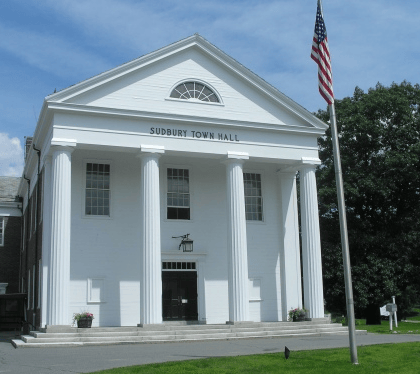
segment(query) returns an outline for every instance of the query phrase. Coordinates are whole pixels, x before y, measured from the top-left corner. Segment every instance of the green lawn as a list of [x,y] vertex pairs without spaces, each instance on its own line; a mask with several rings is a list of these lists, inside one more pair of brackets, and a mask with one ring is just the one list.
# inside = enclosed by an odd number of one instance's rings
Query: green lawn
[[412,310],[413,314],[412,312],[413,315],[407,318],[408,321],[420,321],[420,308],[413,308]]
[[398,327],[395,327],[395,323],[393,321],[393,329],[394,330],[390,331],[389,320],[385,321],[382,321],[381,325],[366,325],[366,320],[356,320],[356,330],[366,330],[371,333],[392,334],[390,333],[409,334],[420,334],[420,323],[403,322],[401,321],[398,322]]
[[[366,320],[362,319],[356,320],[356,329],[361,330],[366,330],[371,333],[375,333],[388,334],[392,333],[407,334],[420,334],[420,323],[416,323],[416,321],[420,321],[420,308],[413,308],[410,316],[406,320],[408,322],[398,321],[398,327],[395,326],[394,319],[393,322],[393,328],[391,332],[389,325],[389,320],[385,320],[381,321],[381,325],[366,325]],[[409,321],[414,321],[410,323]]]
[[282,353],[203,359],[128,367],[102,371],[94,373],[113,374],[131,374],[138,373],[143,374],[147,373],[154,374],[162,373],[169,374],[206,374],[215,373],[220,374],[235,373],[239,374],[300,373],[322,374],[329,373],[339,374],[344,373],[380,374],[395,373],[418,374],[420,369],[420,343],[402,343],[398,344],[390,344],[358,347],[358,353],[359,365],[351,365],[349,348],[323,350],[301,351],[292,351],[287,361]]

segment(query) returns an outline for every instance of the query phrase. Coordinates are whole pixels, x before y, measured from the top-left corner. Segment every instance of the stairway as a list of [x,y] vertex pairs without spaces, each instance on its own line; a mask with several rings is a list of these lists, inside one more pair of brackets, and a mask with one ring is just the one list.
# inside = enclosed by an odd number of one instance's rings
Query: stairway
[[[70,327],[48,328],[43,331],[31,331],[29,335],[22,335],[20,339],[11,340],[14,348],[39,347],[46,347],[96,345],[131,344],[148,343],[181,342],[254,338],[273,338],[286,337],[317,336],[333,334],[348,334],[348,329],[340,324],[331,323],[326,319],[316,321],[294,322],[242,322],[233,324],[217,325],[197,325],[165,323],[161,325],[154,325],[142,327],[104,327],[82,328]],[[358,334],[366,334],[366,331],[357,331]]]

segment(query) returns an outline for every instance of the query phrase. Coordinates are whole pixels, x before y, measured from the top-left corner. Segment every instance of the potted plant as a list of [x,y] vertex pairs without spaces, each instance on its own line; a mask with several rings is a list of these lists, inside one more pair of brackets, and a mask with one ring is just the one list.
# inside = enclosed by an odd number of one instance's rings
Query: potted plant
[[294,322],[300,321],[304,321],[306,316],[307,311],[305,308],[299,309],[301,308],[294,308],[296,309],[291,309],[288,313],[289,317],[289,321],[290,320]]
[[94,318],[93,314],[89,312],[84,312],[80,313],[74,313],[73,318],[73,323],[76,323],[77,321],[77,327],[80,328],[91,328],[92,324],[92,321]]

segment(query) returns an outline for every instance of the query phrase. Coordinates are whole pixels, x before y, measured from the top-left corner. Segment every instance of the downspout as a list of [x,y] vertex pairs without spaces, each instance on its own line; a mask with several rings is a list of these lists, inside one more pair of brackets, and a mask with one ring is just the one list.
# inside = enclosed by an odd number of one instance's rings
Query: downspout
[[[25,247],[26,253],[26,263],[25,261],[26,268],[24,273],[26,277],[28,264],[29,241],[28,236],[29,238],[28,232],[29,228],[28,227],[28,223],[27,221],[25,227],[26,231],[23,239],[26,243]],[[29,220],[30,206],[30,179],[25,177],[23,174],[23,178],[27,181],[28,186],[27,187],[27,216]],[[28,293],[29,289],[28,291],[27,289],[26,294],[27,295],[25,300],[27,305],[24,309],[24,322],[27,322],[27,311],[29,306]],[[23,203],[22,205],[22,210],[23,208]]]
[[[37,167],[37,174],[36,197],[35,214],[36,220],[35,218],[36,223],[35,232],[35,278],[34,291],[34,297],[37,293],[36,304],[34,301],[34,310],[37,310],[37,306],[40,305],[39,285],[40,279],[39,269],[38,262],[38,241],[39,235],[38,231],[39,223],[39,219],[38,215],[39,211],[39,203],[40,195],[39,197],[40,175],[40,168],[41,150],[37,149],[34,143],[32,145],[37,154],[38,158]],[[35,314],[36,316],[36,311]]]
[[19,258],[19,292],[17,293],[22,293],[22,288],[23,284],[21,284],[22,274],[22,250],[24,245],[23,241],[24,239],[23,222],[24,218],[23,209],[23,197],[22,197],[18,195],[16,197],[18,198],[19,202],[21,202],[20,210],[22,215],[22,219],[20,227],[21,234],[20,239],[21,237],[21,246]]

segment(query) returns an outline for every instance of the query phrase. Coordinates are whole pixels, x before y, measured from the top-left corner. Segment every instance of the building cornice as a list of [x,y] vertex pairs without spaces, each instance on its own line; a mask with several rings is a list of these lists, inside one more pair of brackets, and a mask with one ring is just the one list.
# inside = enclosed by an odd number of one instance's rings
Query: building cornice
[[121,109],[90,106],[75,104],[53,102],[48,104],[48,108],[55,113],[80,114],[86,114],[104,116],[124,117],[129,118],[155,121],[171,123],[184,123],[201,124],[230,127],[259,130],[262,131],[275,131],[320,136],[326,134],[322,128],[293,126],[284,124],[258,123],[258,122],[231,120],[227,119],[207,117],[184,115],[167,113],[142,111]]

